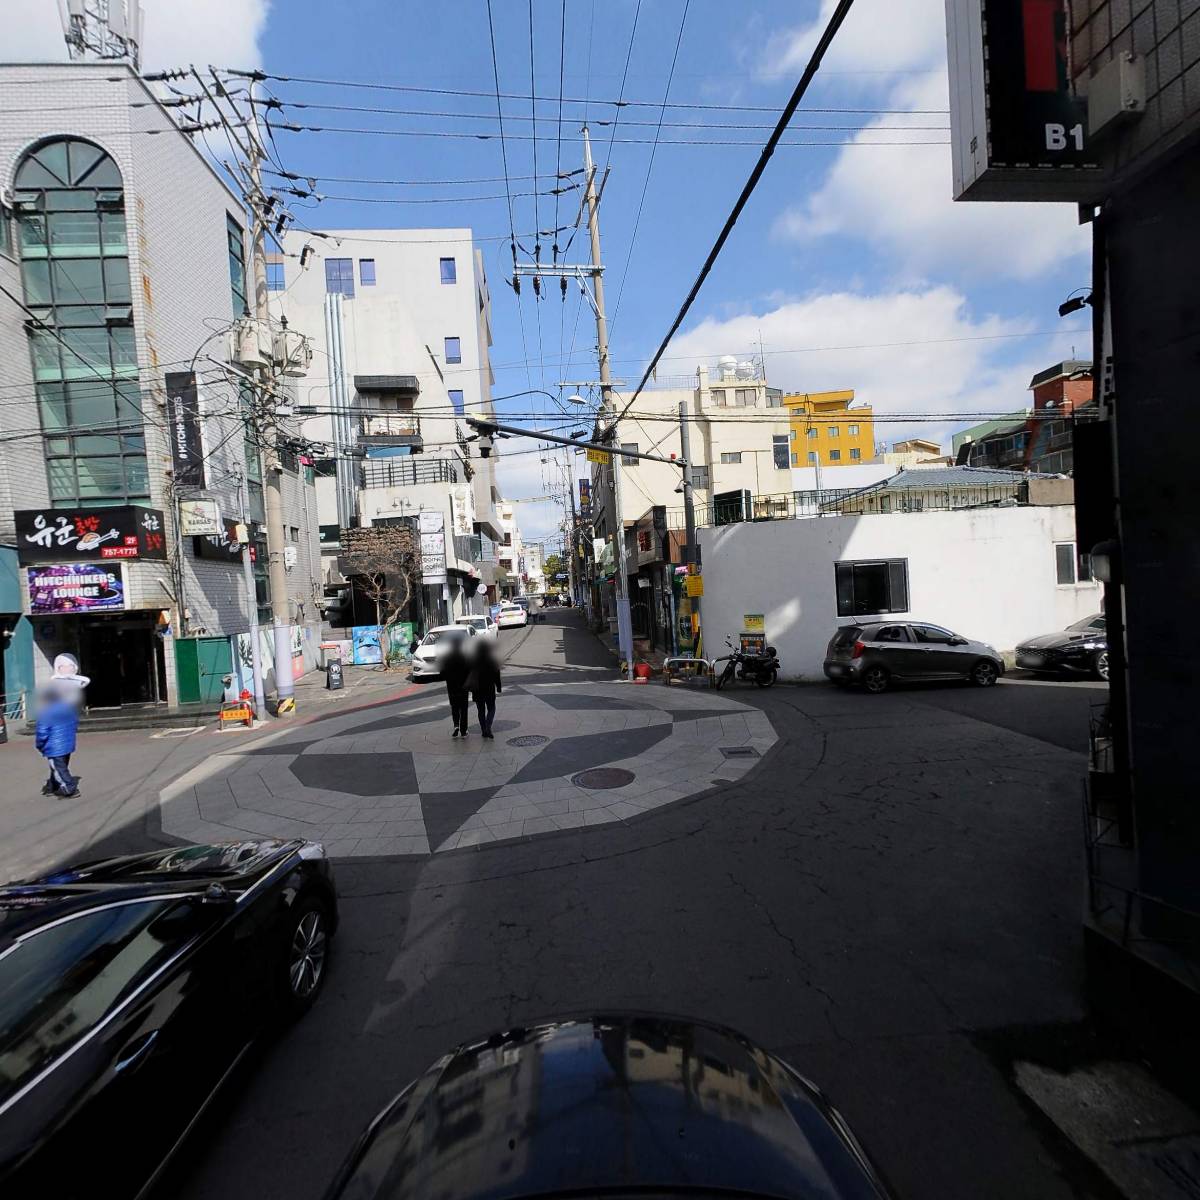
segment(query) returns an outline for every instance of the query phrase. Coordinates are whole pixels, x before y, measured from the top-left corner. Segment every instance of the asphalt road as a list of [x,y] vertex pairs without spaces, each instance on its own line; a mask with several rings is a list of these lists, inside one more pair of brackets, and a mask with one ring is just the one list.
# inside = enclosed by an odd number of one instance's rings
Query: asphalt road
[[[397,1091],[452,1044],[494,1029],[556,1015],[628,1007],[705,1017],[734,1026],[790,1060],[826,1089],[907,1200],[1101,1196],[1085,1166],[1051,1136],[1015,1093],[993,1048],[1007,1031],[1071,1025],[1081,1019],[1079,790],[1082,724],[1095,689],[1009,683],[987,693],[961,688],[909,689],[874,698],[816,687],[737,690],[736,696],[767,711],[781,739],[746,780],[627,822],[422,859],[347,860],[337,864],[343,920],[325,993],[309,1016],[261,1052],[246,1077],[225,1095],[172,1194],[188,1200],[236,1200],[267,1195],[316,1200],[362,1128]],[[501,635],[509,679],[611,679],[611,655],[582,628],[580,614],[552,612],[525,632]]]

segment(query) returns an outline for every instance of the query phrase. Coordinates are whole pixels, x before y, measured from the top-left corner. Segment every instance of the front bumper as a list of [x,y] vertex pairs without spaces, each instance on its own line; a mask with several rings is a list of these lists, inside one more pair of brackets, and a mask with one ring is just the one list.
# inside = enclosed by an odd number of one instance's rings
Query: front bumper
[[1066,654],[1059,649],[1040,650],[1017,647],[1014,658],[1016,667],[1027,670],[1051,673],[1070,673],[1085,674],[1090,673],[1092,666],[1090,654]]

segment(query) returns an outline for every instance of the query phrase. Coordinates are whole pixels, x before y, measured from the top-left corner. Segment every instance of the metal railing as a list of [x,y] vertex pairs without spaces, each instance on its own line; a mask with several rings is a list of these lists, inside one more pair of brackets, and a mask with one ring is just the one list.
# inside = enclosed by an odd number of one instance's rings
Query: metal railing
[[416,413],[397,413],[395,414],[366,416],[362,418],[362,438],[399,438],[416,439],[420,437],[420,419]]
[[429,459],[422,456],[401,456],[392,458],[368,459],[361,464],[360,486],[364,488],[401,487],[435,483],[458,483],[459,479],[456,463],[445,459]]

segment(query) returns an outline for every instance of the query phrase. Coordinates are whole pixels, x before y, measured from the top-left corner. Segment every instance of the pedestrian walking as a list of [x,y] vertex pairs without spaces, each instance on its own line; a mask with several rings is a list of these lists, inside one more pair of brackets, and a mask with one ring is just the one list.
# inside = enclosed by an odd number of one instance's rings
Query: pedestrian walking
[[468,733],[467,723],[469,698],[467,686],[467,680],[471,668],[460,643],[462,639],[454,639],[442,661],[442,673],[446,686],[454,726],[452,737],[466,737]]
[[503,691],[499,665],[487,640],[480,639],[473,666],[467,681],[468,688],[475,703],[483,739],[494,740],[492,726],[495,714],[497,695]]
[[80,674],[78,661],[72,654],[62,653],[54,658],[52,684],[63,691],[65,697],[72,700],[78,707],[82,708],[84,699],[84,691],[91,682],[88,676]]
[[70,759],[76,747],[76,738],[79,719],[79,709],[68,689],[69,685],[52,684],[42,693],[37,714],[35,743],[36,749],[47,759],[50,774],[41,794],[72,798],[78,796],[78,779],[70,772]]

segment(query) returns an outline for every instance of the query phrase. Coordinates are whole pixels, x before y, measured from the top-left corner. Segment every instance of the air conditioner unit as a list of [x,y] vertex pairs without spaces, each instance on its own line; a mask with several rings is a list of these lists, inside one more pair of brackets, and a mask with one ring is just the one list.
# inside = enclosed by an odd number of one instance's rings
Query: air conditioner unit
[[276,367],[284,377],[299,378],[307,374],[312,360],[312,350],[307,338],[303,335],[288,329],[274,332],[272,343],[272,357]]
[[229,356],[232,361],[250,369],[270,366],[270,338],[261,328],[255,319],[247,317],[236,322],[231,331],[229,342]]

